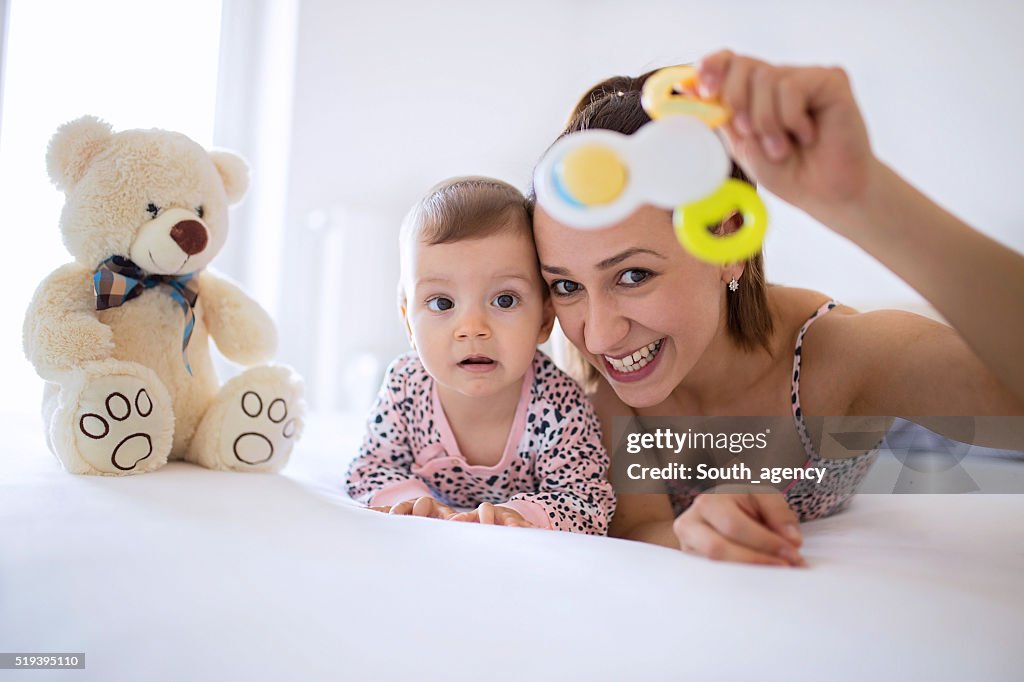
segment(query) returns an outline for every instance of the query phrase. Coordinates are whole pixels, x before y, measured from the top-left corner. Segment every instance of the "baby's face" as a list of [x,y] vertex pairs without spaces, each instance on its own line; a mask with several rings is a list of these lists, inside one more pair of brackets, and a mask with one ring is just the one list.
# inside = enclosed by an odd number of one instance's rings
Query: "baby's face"
[[516,231],[507,231],[477,239],[447,244],[428,245],[419,243],[411,247],[408,262],[406,318],[416,348],[427,370],[442,387],[470,397],[486,397],[513,386],[518,387],[534,356],[537,345],[545,340],[549,332],[553,313],[544,296],[533,243],[529,235]]

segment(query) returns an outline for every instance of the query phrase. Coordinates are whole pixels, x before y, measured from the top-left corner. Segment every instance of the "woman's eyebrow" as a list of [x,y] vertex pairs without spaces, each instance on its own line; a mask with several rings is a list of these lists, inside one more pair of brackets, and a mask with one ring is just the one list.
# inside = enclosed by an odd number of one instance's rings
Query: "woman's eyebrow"
[[616,255],[603,260],[597,264],[597,269],[606,269],[614,266],[620,263],[630,257],[637,254],[644,253],[652,255],[665,260],[665,256],[649,249],[637,247],[632,247]]
[[[652,255],[661,259],[665,259],[666,257],[652,250],[639,247],[632,247],[620,253],[603,260],[596,265],[598,269],[607,269],[618,264],[632,256],[643,253]],[[567,269],[555,266],[541,264],[542,271],[552,274],[559,275],[566,275],[570,273]]]

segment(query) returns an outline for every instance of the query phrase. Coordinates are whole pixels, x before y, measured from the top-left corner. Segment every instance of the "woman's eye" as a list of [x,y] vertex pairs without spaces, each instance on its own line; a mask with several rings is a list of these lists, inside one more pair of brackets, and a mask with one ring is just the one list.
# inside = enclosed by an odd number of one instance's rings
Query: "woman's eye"
[[509,309],[515,306],[519,301],[518,296],[508,293],[497,295],[497,297],[492,301],[493,305],[503,309]]
[[556,280],[551,283],[551,288],[558,296],[567,296],[577,292],[582,287],[578,283],[568,280]]
[[156,204],[151,202],[147,205],[146,211],[148,212],[155,218],[159,212],[160,208]]
[[205,210],[204,212],[204,208],[201,204],[200,206],[196,207],[195,211],[198,217],[202,219],[204,216]]
[[629,285],[633,285],[641,283],[650,277],[650,271],[639,269],[631,269],[623,272],[619,279],[619,283]]
[[441,296],[430,298],[427,302],[428,309],[437,312],[441,312],[449,310],[455,306],[451,299]]

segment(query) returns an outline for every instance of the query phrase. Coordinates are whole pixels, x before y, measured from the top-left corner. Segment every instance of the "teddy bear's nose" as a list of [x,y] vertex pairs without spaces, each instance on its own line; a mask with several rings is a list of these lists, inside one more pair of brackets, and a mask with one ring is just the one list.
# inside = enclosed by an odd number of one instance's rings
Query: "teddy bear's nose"
[[185,253],[191,256],[201,252],[205,249],[208,241],[207,229],[199,222],[192,220],[186,220],[178,223],[173,226],[170,232],[171,237]]

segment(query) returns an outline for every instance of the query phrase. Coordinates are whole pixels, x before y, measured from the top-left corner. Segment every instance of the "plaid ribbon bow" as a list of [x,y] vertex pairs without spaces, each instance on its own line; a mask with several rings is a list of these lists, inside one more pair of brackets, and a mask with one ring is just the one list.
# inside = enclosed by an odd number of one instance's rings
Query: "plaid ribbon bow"
[[120,306],[131,299],[138,297],[146,289],[163,285],[166,291],[180,306],[185,316],[185,324],[182,347],[182,357],[188,372],[192,374],[186,351],[195,323],[194,307],[199,295],[198,284],[193,273],[177,276],[148,274],[128,258],[114,256],[102,262],[93,276],[97,311]]

